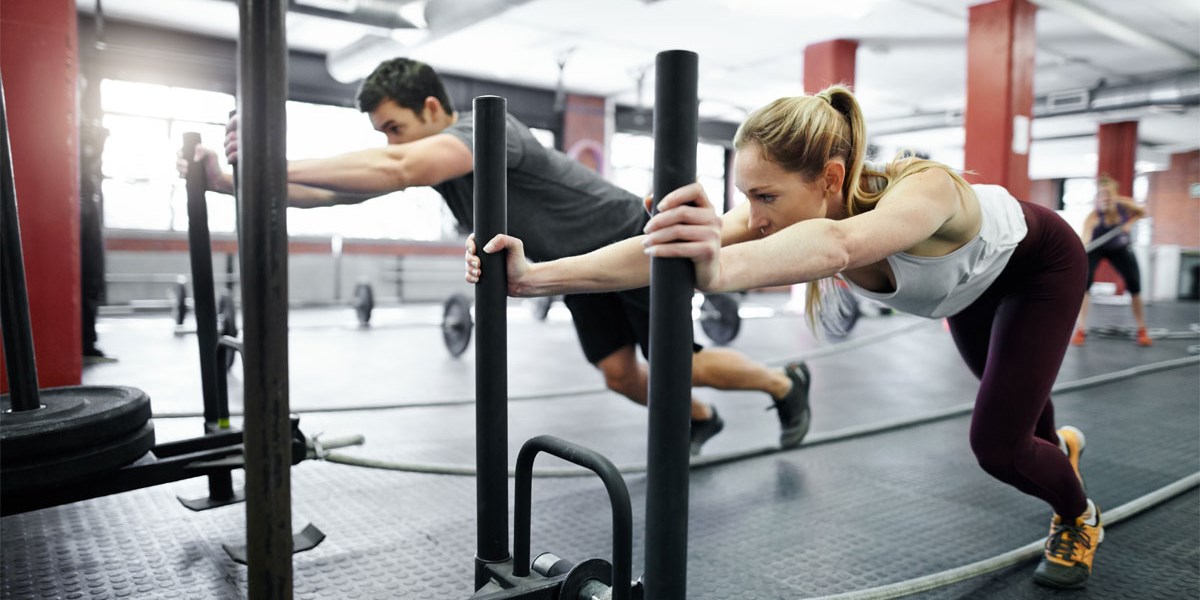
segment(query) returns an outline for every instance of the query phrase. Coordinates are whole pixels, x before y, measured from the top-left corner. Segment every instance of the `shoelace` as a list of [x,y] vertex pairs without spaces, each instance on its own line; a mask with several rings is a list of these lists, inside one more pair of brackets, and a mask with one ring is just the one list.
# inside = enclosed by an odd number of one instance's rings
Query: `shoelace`
[[[778,400],[772,398],[772,404],[765,408],[765,412],[778,411],[781,420],[788,422],[792,421],[797,415],[794,415],[788,406],[786,400],[782,399]],[[798,376],[794,385],[802,385],[807,386],[808,382],[808,378],[801,368],[798,366],[793,368]],[[789,371],[793,370],[789,367]]]
[[786,400],[776,400],[772,399],[772,404],[765,408],[765,412],[776,411],[779,413],[781,421],[791,421],[793,417],[789,408],[786,404]]
[[1090,535],[1085,531],[1083,526],[1059,524],[1054,529],[1045,546],[1048,554],[1066,561],[1073,561],[1077,545],[1081,545],[1085,548],[1091,548],[1092,544]]

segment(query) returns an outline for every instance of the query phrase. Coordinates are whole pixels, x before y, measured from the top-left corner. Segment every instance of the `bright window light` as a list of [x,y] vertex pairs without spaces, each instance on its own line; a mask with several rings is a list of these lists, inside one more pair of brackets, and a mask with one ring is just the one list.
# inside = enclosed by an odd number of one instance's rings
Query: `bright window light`
[[[220,168],[229,171],[222,149],[227,119],[236,102],[230,94],[107,79],[101,83],[103,124],[110,132],[103,158],[106,228],[182,231],[187,229],[186,190],[174,167],[184,132],[199,132],[203,144],[217,151]],[[385,196],[356,205],[304,210],[288,209],[289,235],[298,236],[426,240],[457,239],[460,235],[441,197],[430,188],[416,188]],[[386,144],[385,137],[372,129],[365,115],[353,108],[289,102],[287,148],[290,159],[316,158]],[[212,232],[234,232],[236,222],[236,208],[231,196],[209,192],[209,225]]]
[[[653,192],[653,140],[651,136],[641,134],[617,133],[613,136],[611,147],[611,180],[619,186],[641,197],[648,195]],[[697,177],[710,201],[720,209],[724,206],[725,196],[725,149],[719,145],[700,143],[697,147]]]

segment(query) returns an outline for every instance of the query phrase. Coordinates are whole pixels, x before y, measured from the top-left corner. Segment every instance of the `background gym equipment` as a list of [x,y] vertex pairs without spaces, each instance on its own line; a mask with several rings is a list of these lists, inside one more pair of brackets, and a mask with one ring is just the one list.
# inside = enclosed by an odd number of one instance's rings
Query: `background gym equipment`
[[369,283],[361,282],[355,286],[352,304],[360,327],[366,327],[370,325],[371,315],[375,305],[373,288]]
[[1123,228],[1119,226],[1112,229],[1085,245],[1085,250],[1087,253],[1091,253],[1102,246],[1110,240],[1122,233]]
[[826,295],[821,301],[827,305],[822,307],[820,323],[823,332],[826,337],[837,339],[846,337],[852,331],[858,320],[862,315],[859,299],[847,285],[839,279],[834,279],[833,284],[826,289]]
[[[701,305],[699,321],[704,332],[715,344],[722,346],[731,342],[740,331],[741,318],[738,312],[739,302],[735,294],[702,294],[703,300]],[[454,294],[443,303],[443,339],[447,349],[453,357],[458,357],[465,351],[469,344],[473,328],[470,299],[461,294]],[[530,312],[536,320],[545,320],[556,297],[538,297],[529,299]]]
[[731,342],[740,333],[741,318],[738,312],[740,303],[734,294],[704,294],[704,299],[700,307],[700,316],[699,321],[704,332],[715,344],[722,346]]
[[554,301],[560,297],[555,296],[544,296],[529,299],[529,305],[531,314],[535,320],[542,321],[546,320],[550,309]]
[[454,294],[446,300],[443,306],[442,332],[445,345],[447,349],[453,357],[458,357],[465,351],[469,344],[474,324],[471,312],[471,301],[463,294]]
[[[689,260],[652,257],[651,266],[650,338],[654,341],[649,358],[651,376],[649,384],[649,432],[646,509],[644,590],[647,598],[686,598],[688,552],[689,442],[693,342],[691,304],[695,282],[693,265]],[[653,194],[656,202],[671,192],[696,180],[696,151],[698,136],[698,55],[687,51],[670,51],[657,54],[655,76]]]
[[[485,275],[476,286],[476,307],[480,337],[476,347],[476,486],[478,513],[473,599],[480,600],[555,598],[566,600],[603,597],[626,600],[632,596],[630,577],[632,522],[628,491],[619,472],[612,463],[594,451],[551,436],[539,436],[526,441],[517,460],[513,555],[509,555],[507,516],[508,511],[507,456],[508,435],[507,412],[507,284],[503,253],[480,256]],[[552,555],[542,555],[530,565],[529,557],[532,463],[539,452],[546,452],[588,468],[600,476],[610,494],[613,513],[613,566],[600,559],[591,559],[575,564]],[[474,164],[474,219],[477,237],[485,240],[505,231],[506,215],[505,98],[482,95],[474,99],[475,131]],[[447,318],[469,316],[469,305],[465,297],[447,304]]]
[[[630,582],[628,493],[618,470],[600,454],[548,435],[529,439],[518,456],[513,556],[507,549],[507,359],[505,254],[480,255],[483,276],[477,285],[477,312],[481,336],[476,348],[476,438],[478,525],[474,599],[545,598],[576,600],[591,598],[684,598],[686,590],[689,408],[691,399],[692,309],[694,274],[690,260],[651,258],[651,338],[657,340],[650,352],[649,431],[646,514],[645,575],[637,582]],[[540,557],[532,571],[528,566],[529,484],[534,456],[543,450],[595,471],[606,484],[613,513],[613,565],[594,558],[574,565],[553,555]],[[688,51],[667,51],[657,55],[654,192],[656,199],[695,179],[696,164],[698,56]],[[477,239],[488,239],[506,230],[504,98],[483,96],[475,98],[475,222]]]
[[[210,507],[233,501],[230,471],[245,465],[242,432],[228,428],[228,406],[216,407],[213,396],[206,395],[206,412],[224,412],[224,423],[202,437],[156,445],[150,398],[141,390],[126,386],[72,386],[38,390],[16,196],[13,184],[3,86],[0,81],[0,123],[3,135],[0,255],[3,298],[0,320],[11,393],[0,397],[0,515],[14,514],[205,475],[210,476]],[[295,446],[295,463],[308,456],[307,443],[294,417],[288,423],[289,447]],[[207,307],[199,307],[202,312],[215,312],[211,295]],[[212,487],[213,481],[229,485]],[[207,361],[216,365],[216,354]],[[316,538],[309,532],[308,543]]]

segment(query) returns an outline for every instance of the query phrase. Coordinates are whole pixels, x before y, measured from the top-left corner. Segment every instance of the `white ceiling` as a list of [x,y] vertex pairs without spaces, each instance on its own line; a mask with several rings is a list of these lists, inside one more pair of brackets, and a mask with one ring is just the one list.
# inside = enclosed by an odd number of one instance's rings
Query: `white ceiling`
[[[657,52],[668,49],[691,49],[700,56],[701,115],[737,122],[750,110],[777,97],[801,93],[804,47],[835,38],[859,39],[855,86],[870,125],[909,115],[962,110],[965,99],[967,14],[973,0],[302,0],[317,6],[406,5],[404,14],[419,17],[425,2],[441,2],[463,13],[463,21],[441,27],[431,16],[428,30],[389,30],[301,14],[288,14],[288,37],[291,47],[337,56],[330,71],[343,80],[363,76],[379,60],[402,53],[427,62],[443,72],[554,89],[561,78],[566,91],[607,97],[618,103],[650,106],[653,102],[653,65]],[[1035,94],[1134,82],[1160,74],[1190,70],[1200,76],[1200,2],[1193,0],[1032,0],[1038,6]],[[1164,169],[1170,153],[1200,148],[1200,109],[1140,111],[1035,119],[1031,177],[1089,176],[1095,173],[1096,129],[1099,122],[1138,119],[1141,142],[1139,170]],[[238,31],[236,4],[228,0],[102,0],[105,17],[230,38]],[[948,162],[961,164],[962,127],[953,126],[873,138],[883,148],[903,146],[923,149]],[[376,42],[352,54],[345,49],[366,36]],[[95,0],[79,0],[80,11],[95,12]],[[638,76],[646,74],[639,94]]]

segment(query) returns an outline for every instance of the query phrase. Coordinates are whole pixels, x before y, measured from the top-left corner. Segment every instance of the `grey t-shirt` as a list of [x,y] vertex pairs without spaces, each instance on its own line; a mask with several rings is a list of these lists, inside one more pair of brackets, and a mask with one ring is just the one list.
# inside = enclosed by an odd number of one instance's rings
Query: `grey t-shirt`
[[[639,198],[560,152],[543,147],[529,129],[512,115],[506,118],[507,176],[508,189],[507,232],[523,240],[526,254],[531,260],[542,261],[582,254],[641,233],[647,216]],[[458,222],[473,230],[473,172],[432,186],[443,197]],[[442,132],[459,138],[473,151],[473,113],[461,112],[456,123]]]

